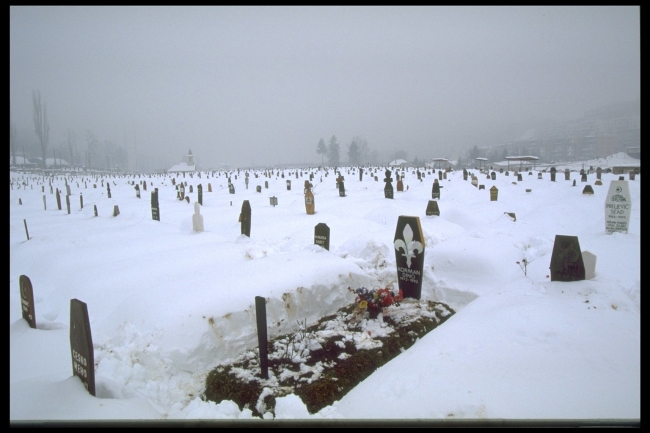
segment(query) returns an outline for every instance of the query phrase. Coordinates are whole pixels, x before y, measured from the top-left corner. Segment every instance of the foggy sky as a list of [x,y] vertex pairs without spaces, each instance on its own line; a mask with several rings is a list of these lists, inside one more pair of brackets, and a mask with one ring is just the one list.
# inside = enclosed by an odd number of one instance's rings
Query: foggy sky
[[[604,104],[640,98],[640,11],[638,6],[604,7],[342,7],[10,7],[10,116],[16,127],[33,129],[32,91],[40,90],[50,125],[50,147],[63,141],[68,127],[81,136],[86,130],[128,148],[131,164],[136,146],[139,153],[156,153],[171,163],[179,162],[190,147],[200,167],[215,167],[222,163],[237,166],[321,161],[315,149],[321,137],[327,144],[334,134],[341,146],[341,162],[347,162],[347,148],[353,137],[362,135],[383,160],[399,149],[407,151],[409,159],[443,157],[454,159],[468,147],[495,144],[488,141],[503,134],[504,125],[535,119],[572,119]],[[85,142],[80,138],[77,145],[85,150]]]

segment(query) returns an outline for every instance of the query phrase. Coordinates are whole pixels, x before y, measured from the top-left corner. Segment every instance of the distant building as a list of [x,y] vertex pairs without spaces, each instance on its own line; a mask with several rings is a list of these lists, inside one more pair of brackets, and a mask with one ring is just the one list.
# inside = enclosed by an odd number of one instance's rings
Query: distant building
[[168,173],[181,172],[192,172],[196,171],[196,167],[193,159],[193,155],[190,148],[187,157],[187,162],[182,162],[173,166],[167,170]]

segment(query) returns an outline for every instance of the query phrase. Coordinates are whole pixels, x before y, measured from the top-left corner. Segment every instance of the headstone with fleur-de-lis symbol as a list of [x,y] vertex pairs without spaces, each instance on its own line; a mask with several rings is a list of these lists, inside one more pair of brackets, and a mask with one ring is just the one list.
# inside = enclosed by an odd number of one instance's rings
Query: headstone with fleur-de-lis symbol
[[419,218],[414,216],[399,216],[398,220],[393,244],[395,251],[399,290],[401,289],[404,297],[420,299],[422,286],[425,242]]

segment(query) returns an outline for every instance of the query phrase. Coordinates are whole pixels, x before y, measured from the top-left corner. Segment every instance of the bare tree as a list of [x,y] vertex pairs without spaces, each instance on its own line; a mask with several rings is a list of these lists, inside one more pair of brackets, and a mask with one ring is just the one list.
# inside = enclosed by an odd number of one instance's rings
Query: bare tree
[[74,166],[74,151],[76,147],[76,135],[74,131],[70,128],[68,128],[67,131],[67,144],[70,155],[70,163],[71,167]]
[[47,120],[46,106],[41,100],[40,91],[33,91],[33,116],[35,131],[41,145],[43,169],[46,167],[46,154],[49,138],[49,124]]
[[[10,144],[13,161],[13,165],[17,165],[16,160],[15,150],[16,132],[16,127],[14,123],[10,121]],[[23,157],[24,159],[24,154]]]
[[85,136],[87,144],[86,159],[86,163],[87,169],[90,169],[92,165],[91,164],[93,157],[97,150],[97,140],[95,137],[94,133],[87,129]]

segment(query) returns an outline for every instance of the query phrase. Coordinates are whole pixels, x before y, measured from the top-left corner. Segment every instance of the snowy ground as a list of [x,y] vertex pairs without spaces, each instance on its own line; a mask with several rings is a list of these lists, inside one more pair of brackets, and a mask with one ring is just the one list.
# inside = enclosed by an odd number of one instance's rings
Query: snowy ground
[[[71,213],[66,213],[64,177],[51,178],[52,186],[62,191],[62,210],[58,210],[47,179],[11,172],[10,200],[10,421],[56,420],[247,420],[252,413],[229,402],[217,404],[200,400],[205,378],[211,367],[256,346],[254,296],[266,297],[270,336],[291,332],[297,320],[311,322],[355,300],[346,287],[396,287],[395,253],[392,243],[398,215],[419,216],[426,241],[423,298],[445,302],[457,311],[452,318],[360,384],[340,401],[312,416],[293,394],[278,400],[276,419],[298,419],[563,420],[640,420],[640,175],[628,182],[633,206],[628,234],[605,232],[605,201],[609,183],[620,175],[602,174],[603,186],[594,185],[596,174],[587,175],[595,194],[582,194],[584,184],[576,171],[567,182],[561,172],[553,183],[549,173],[523,173],[522,182],[498,172],[495,182],[473,169],[485,191],[474,187],[456,171],[441,182],[440,216],[424,216],[436,172],[419,181],[411,168],[406,171],[404,192],[395,192],[395,200],[384,199],[384,167],[371,174],[344,169],[346,197],[339,197],[334,174],[309,169],[297,180],[292,169],[268,178],[251,175],[247,190],[243,171],[234,179],[235,195],[228,193],[226,176],[176,177],[187,182],[191,204],[178,200],[169,176],[103,178],[69,177]],[[69,337],[69,307],[74,297],[88,304],[94,347],[97,396],[90,396],[72,372]],[[578,236],[581,249],[597,255],[596,278],[572,283],[549,281],[549,267],[554,238],[558,235]],[[19,276],[28,275],[34,287],[37,329],[31,329],[21,317]],[[197,184],[202,184],[204,233],[191,229]],[[306,215],[302,187],[310,172],[314,173],[315,215]],[[249,200],[252,210],[251,238],[241,235],[238,219],[243,200]],[[314,245],[314,226],[325,222],[331,229],[330,251]],[[620,153],[603,161],[585,161],[585,166],[609,166],[637,162]],[[152,186],[160,189],[160,222],[151,219],[150,196]],[[131,182],[147,181],[147,189],[138,200]],[[490,201],[490,187],[499,188],[498,201]],[[526,276],[516,261],[528,260]],[[270,206],[269,196],[278,198],[278,206]],[[112,199],[107,197],[106,182],[110,182]],[[119,206],[120,216],[112,217],[114,206]],[[515,222],[505,212],[516,213]]]

